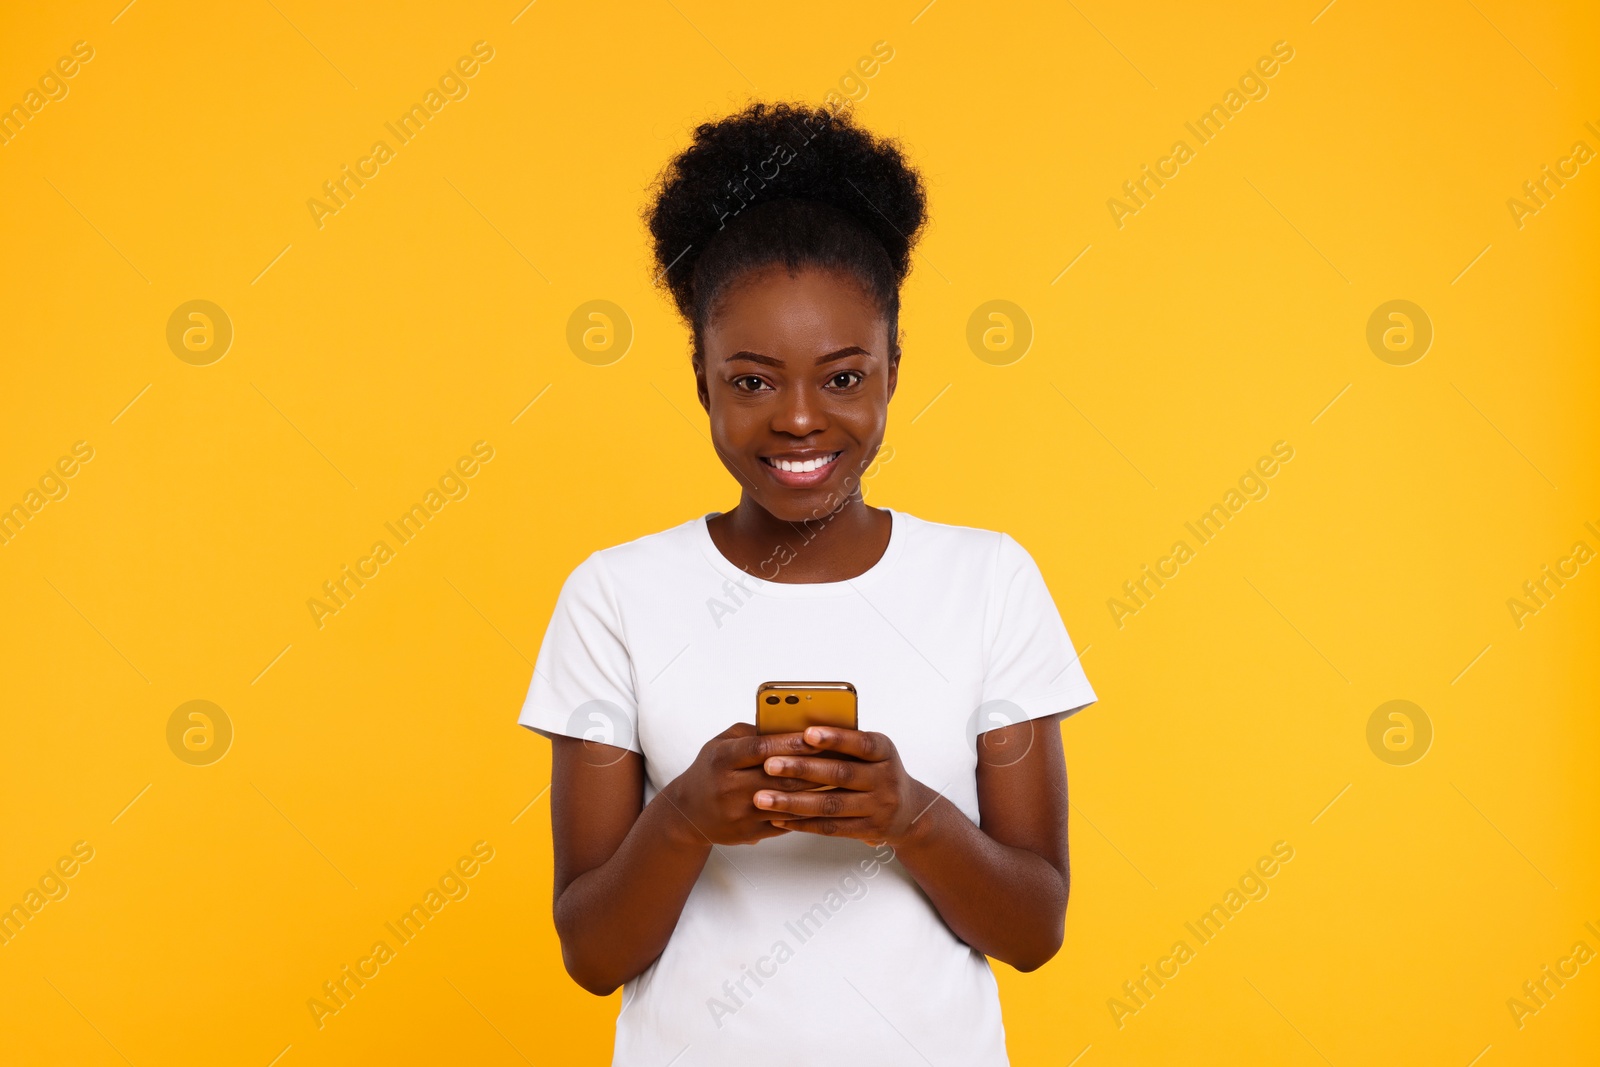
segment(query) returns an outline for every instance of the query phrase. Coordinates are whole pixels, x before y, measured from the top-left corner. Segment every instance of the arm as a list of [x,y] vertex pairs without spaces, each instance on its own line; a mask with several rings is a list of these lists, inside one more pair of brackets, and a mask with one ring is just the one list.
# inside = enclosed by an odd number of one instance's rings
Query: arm
[[883,734],[813,727],[804,734],[816,747],[847,752],[863,762],[782,757],[767,760],[767,771],[840,787],[839,791],[821,794],[773,791],[756,797],[756,806],[810,817],[774,826],[888,842],[954,933],[973,948],[1023,971],[1035,970],[1054,956],[1062,944],[1069,887],[1066,774],[1057,714],[1000,728],[979,735],[977,778],[981,825],[974,825],[955,805],[906,773],[891,741]]
[[554,918],[567,971],[582,988],[602,997],[645,968],[663,950],[711,846],[693,830],[660,794],[648,805],[643,804],[644,767],[642,755],[617,748],[622,758],[611,763],[592,757],[590,742],[568,737],[553,739],[551,795],[555,887]]
[[759,789],[805,789],[814,783],[766,775],[760,764],[773,753],[816,753],[797,733],[759,736],[751,725],[740,722],[707,743],[691,767],[665,787],[649,804],[643,804],[644,760],[638,753],[571,737],[553,737],[551,809],[554,856],[554,919],[567,972],[587,991],[603,997],[644,970],[664,949],[714,844],[745,844],[787,832],[773,825],[771,813],[755,810],[750,798]]

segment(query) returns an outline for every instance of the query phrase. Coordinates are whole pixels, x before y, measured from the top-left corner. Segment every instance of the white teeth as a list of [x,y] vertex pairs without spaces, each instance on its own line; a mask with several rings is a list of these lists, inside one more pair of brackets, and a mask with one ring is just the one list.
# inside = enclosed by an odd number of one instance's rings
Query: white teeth
[[782,459],[768,459],[769,463],[785,471],[803,473],[814,471],[830,463],[837,457],[838,453],[829,455],[802,462],[793,461]]

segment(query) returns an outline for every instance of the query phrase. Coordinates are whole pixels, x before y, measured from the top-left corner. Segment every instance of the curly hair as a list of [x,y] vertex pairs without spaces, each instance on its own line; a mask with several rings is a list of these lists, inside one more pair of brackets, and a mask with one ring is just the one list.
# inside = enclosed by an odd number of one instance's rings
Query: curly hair
[[891,358],[898,360],[899,289],[910,269],[912,249],[927,219],[924,184],[895,141],[874,136],[855,125],[847,108],[836,111],[799,104],[754,102],[742,111],[695,128],[692,143],[668,163],[655,181],[644,217],[653,241],[657,284],[666,289],[691,330],[694,366],[704,364],[703,330],[733,284],[749,271],[782,262],[791,272],[808,265],[834,270],[855,278],[876,302],[888,321]]

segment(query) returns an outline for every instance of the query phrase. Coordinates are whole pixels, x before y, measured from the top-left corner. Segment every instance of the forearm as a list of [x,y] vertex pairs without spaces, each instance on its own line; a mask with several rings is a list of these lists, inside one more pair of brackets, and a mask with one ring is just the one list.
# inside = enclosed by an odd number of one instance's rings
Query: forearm
[[1061,948],[1069,889],[1068,878],[1037,853],[996,841],[971,821],[950,800],[936,796],[914,824],[906,839],[895,845],[896,857],[922,888],[953,933],[971,947],[1022,971],[1032,971],[1046,962]]
[[555,902],[554,917],[568,973],[587,991],[603,997],[643,971],[663,951],[679,919],[684,904],[709,855],[711,845],[678,811],[669,795],[661,793],[645,806],[614,854],[604,863],[572,880]]

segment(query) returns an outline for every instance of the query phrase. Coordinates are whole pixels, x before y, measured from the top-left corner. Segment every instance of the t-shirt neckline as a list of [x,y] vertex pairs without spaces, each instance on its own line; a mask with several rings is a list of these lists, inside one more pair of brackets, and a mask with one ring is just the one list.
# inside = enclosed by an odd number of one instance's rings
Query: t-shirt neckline
[[707,520],[722,513],[710,512],[690,521],[694,536],[707,560],[717,572],[746,588],[753,589],[761,594],[781,598],[810,598],[849,595],[880,582],[892,568],[903,551],[910,516],[884,506],[891,519],[890,538],[884,552],[876,562],[860,575],[836,582],[798,583],[772,581],[742,569],[722,554],[710,535]]

